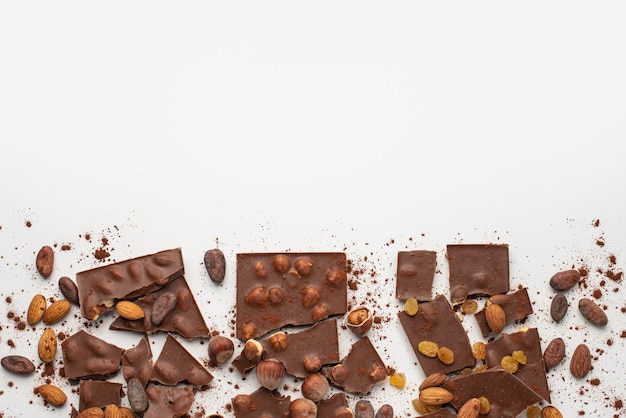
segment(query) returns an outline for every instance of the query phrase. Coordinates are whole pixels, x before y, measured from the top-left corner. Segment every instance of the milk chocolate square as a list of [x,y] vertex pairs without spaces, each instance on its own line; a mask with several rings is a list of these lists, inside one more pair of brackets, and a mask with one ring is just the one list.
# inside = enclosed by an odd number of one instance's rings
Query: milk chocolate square
[[123,353],[123,349],[107,342],[84,331],[80,330],[64,340],[61,344],[65,377],[69,379],[104,379],[114,375],[118,372],[121,366],[121,357]]
[[396,299],[405,300],[412,297],[420,301],[425,301],[432,300],[432,288],[436,267],[436,252],[423,250],[416,250],[412,251],[399,251],[397,261],[396,292]]
[[103,381],[81,380],[79,384],[79,411],[83,411],[88,408],[93,407],[103,408],[110,404],[120,406],[122,384],[118,383]]

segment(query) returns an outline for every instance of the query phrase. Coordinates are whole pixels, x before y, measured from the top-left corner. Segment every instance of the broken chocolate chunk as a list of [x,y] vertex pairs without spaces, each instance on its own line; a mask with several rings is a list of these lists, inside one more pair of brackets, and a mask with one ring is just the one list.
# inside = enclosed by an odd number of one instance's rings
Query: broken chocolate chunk
[[83,411],[88,408],[93,407],[103,408],[110,404],[118,406],[120,405],[122,384],[118,383],[103,381],[81,380],[79,386],[79,411]]
[[161,384],[173,386],[179,383],[186,383],[195,386],[200,387],[208,384],[213,378],[210,372],[169,333],[159,356],[153,367],[150,381],[161,383]]
[[149,404],[148,408],[144,413],[143,418],[176,418],[181,417],[188,413],[195,399],[195,395],[191,386],[182,386],[174,387],[154,385],[150,384],[146,390]]
[[[505,314],[505,324],[511,323],[517,320],[521,320],[533,313],[533,309],[529,297],[526,287],[512,293],[506,294],[497,294],[490,297],[489,301],[501,306]],[[483,309],[475,313],[475,317],[484,338],[491,333],[491,329],[488,324],[486,318],[486,305]]]
[[123,353],[123,349],[96,337],[81,330],[62,341],[62,351],[65,377],[69,379],[104,379],[114,375],[118,372],[121,366],[121,357]]
[[416,250],[412,251],[399,251],[397,261],[396,294],[396,299],[405,300],[412,297],[419,301],[427,301],[432,300],[432,288],[436,267],[436,252],[423,250]]
[[338,415],[349,409],[348,401],[345,394],[340,392],[333,395],[330,398],[322,400],[317,403],[317,417],[328,417],[330,418],[338,416],[348,416],[346,415]]
[[232,400],[232,404],[236,418],[284,418],[289,417],[289,413],[290,397],[281,394],[276,391],[270,391],[262,387],[250,394],[238,394]]
[[436,411],[423,415],[420,416],[420,418],[456,418],[457,416],[456,412],[453,412],[450,408],[444,407],[442,407]]
[[126,350],[125,351],[122,356],[122,362],[123,366],[122,370],[124,379],[128,382],[131,378],[138,378],[144,387],[147,386],[150,376],[152,373],[152,352],[147,338],[145,335],[136,346]]

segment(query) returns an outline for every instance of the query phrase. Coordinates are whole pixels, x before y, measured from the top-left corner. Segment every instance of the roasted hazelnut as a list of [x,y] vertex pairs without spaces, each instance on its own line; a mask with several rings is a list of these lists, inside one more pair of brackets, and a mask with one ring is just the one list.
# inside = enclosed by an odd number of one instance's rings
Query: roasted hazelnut
[[302,303],[305,308],[311,308],[317,304],[320,298],[320,293],[318,289],[314,287],[306,287],[302,292]]
[[313,401],[317,402],[325,398],[328,393],[330,386],[328,380],[324,376],[319,373],[313,373],[305,378],[302,384],[301,390],[304,397]]
[[283,383],[286,372],[284,365],[279,361],[275,359],[267,359],[265,360],[261,360],[257,365],[255,370],[257,378],[261,386],[269,390],[275,390]]
[[318,304],[313,308],[312,313],[312,317],[315,321],[319,321],[328,317],[329,315],[329,310],[327,306],[323,304]]
[[241,337],[244,341],[245,340],[251,339],[255,337],[256,329],[257,328],[253,325],[251,324],[247,324],[242,326],[241,333]]
[[269,289],[269,299],[271,304],[274,305],[279,305],[283,303],[285,297],[285,293],[284,292],[281,288],[277,287],[273,287]]
[[253,361],[258,359],[262,356],[263,352],[263,347],[261,343],[253,339],[248,339],[245,344],[243,349],[243,353],[244,357],[250,361]]
[[368,332],[372,325],[373,321],[373,317],[370,310],[367,307],[361,306],[354,309],[347,315],[346,324],[351,331],[356,335],[360,336],[364,335]]
[[245,299],[245,303],[261,308],[266,306],[269,299],[269,295],[265,286],[258,286],[253,289],[248,294]]
[[291,402],[289,408],[290,418],[315,418],[317,415],[317,408],[316,404],[312,401],[308,399],[304,398],[298,398]]
[[379,382],[385,380],[387,376],[387,370],[379,365],[375,365],[372,369],[369,374],[370,377],[373,382]]
[[215,335],[209,340],[208,349],[209,356],[211,360],[218,364],[222,364],[229,360],[232,356],[234,352],[234,344],[230,338],[220,335]]
[[260,262],[256,262],[254,266],[255,271],[255,275],[260,278],[262,278],[266,277],[266,275],[265,266]]
[[303,362],[303,365],[305,369],[309,372],[315,372],[319,370],[321,368],[322,364],[320,358],[316,356],[309,356],[311,357],[306,357]]
[[273,334],[268,338],[273,349],[277,351],[282,351],[286,349],[287,347],[287,335],[283,332],[277,332]]
[[333,367],[331,371],[331,376],[332,378],[336,383],[341,385],[343,383],[347,380],[349,374],[348,369],[344,366],[340,364],[338,364]]
[[336,287],[341,284],[342,281],[346,280],[346,273],[343,272],[337,269],[333,268],[333,269],[328,270],[326,274],[326,282],[328,286],[332,287]]
[[302,258],[298,258],[295,262],[295,268],[299,275],[303,277],[305,277],[309,276],[312,270],[312,268],[313,264],[310,259],[303,257]]
[[280,273],[286,273],[290,268],[290,262],[288,258],[284,255],[278,255],[274,257],[273,261],[274,269]]

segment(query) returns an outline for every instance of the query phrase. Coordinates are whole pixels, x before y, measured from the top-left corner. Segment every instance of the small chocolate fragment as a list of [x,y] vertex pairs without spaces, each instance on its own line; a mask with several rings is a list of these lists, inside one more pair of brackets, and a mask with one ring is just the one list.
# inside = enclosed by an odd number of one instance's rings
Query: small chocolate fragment
[[436,411],[423,415],[420,416],[420,418],[456,418],[457,414],[451,410],[452,409],[446,407],[442,407]]
[[23,356],[17,355],[9,355],[2,358],[0,362],[3,368],[8,371],[15,374],[22,375],[27,375],[31,374],[35,371],[35,367],[31,360]]
[[62,343],[62,349],[65,377],[69,379],[103,379],[115,375],[119,370],[121,366],[121,357],[124,350],[121,348],[109,343],[82,330],[79,331],[67,338]]
[[285,418],[289,416],[289,406],[291,401],[289,396],[282,395],[276,391],[270,391],[262,387],[250,394],[238,394],[232,400],[232,405],[236,418],[247,418],[278,417]]
[[76,276],[76,282],[78,289],[81,313],[84,318],[94,320],[103,312],[111,310],[117,299],[131,299],[155,291],[167,283],[181,277],[184,273],[184,267],[181,250],[177,248],[119,262],[79,272]]
[[453,304],[460,303],[470,296],[492,295],[509,292],[510,288],[509,277],[509,260],[508,245],[486,244],[452,244],[447,246],[447,257],[449,265],[450,300]]
[[568,304],[567,297],[562,293],[557,293],[553,298],[551,303],[550,310],[550,314],[552,319],[556,322],[560,322],[564,317],[566,313],[568,308]]
[[93,407],[103,408],[111,404],[118,406],[120,405],[121,398],[122,384],[118,383],[103,381],[81,380],[79,384],[79,411],[81,412],[88,408]]
[[558,272],[552,276],[549,283],[551,287],[555,290],[560,291],[565,291],[570,289],[577,284],[581,276],[579,270],[572,269]]
[[147,337],[143,336],[137,345],[125,351],[122,356],[122,362],[123,366],[122,370],[124,379],[128,382],[135,377],[141,382],[144,387],[147,386],[150,377],[152,373],[152,352]]
[[64,276],[59,279],[58,285],[59,283],[59,288],[64,297],[71,303],[76,306],[80,305],[79,301],[78,290],[77,286],[72,279],[66,276]]
[[[506,294],[497,294],[490,297],[489,301],[494,304],[501,306],[505,314],[505,325],[524,318],[533,313],[532,305],[526,288],[522,288],[512,293]],[[486,314],[486,305],[483,309],[475,313],[475,317],[484,338],[492,332],[487,321]]]
[[591,323],[597,326],[601,327],[605,326],[608,322],[608,318],[606,314],[603,309],[590,299],[586,298],[580,298],[578,306],[579,310],[585,319],[586,319]]
[[436,251],[416,250],[412,251],[398,251],[397,266],[396,288],[395,295],[397,299],[404,300],[412,297],[419,301],[427,301],[432,300],[432,286],[436,269]]
[[208,273],[210,278],[214,283],[218,284],[222,283],[225,277],[225,273],[226,265],[225,257],[222,251],[216,248],[205,251],[204,260],[205,267]]
[[206,385],[212,381],[213,377],[209,371],[192,355],[169,333],[159,356],[153,367],[150,381],[172,386],[183,382],[198,387]]
[[[439,372],[446,374],[468,367],[473,367],[477,361],[473,357],[469,339],[462,325],[454,313],[447,299],[442,295],[438,295],[431,301],[422,303],[416,315],[410,316],[403,311],[398,312],[401,324],[426,376]],[[436,357],[428,357],[419,352],[418,345],[425,340],[436,343],[440,347],[448,347],[454,354],[454,362],[447,365]]]
[[327,417],[332,418],[336,417],[348,408],[348,403],[345,393],[337,393],[327,399],[319,401],[317,405],[317,417]]
[[188,413],[195,399],[192,386],[185,386],[171,387],[165,386],[149,385],[146,391],[149,404],[148,408],[142,418],[176,418],[181,417]]

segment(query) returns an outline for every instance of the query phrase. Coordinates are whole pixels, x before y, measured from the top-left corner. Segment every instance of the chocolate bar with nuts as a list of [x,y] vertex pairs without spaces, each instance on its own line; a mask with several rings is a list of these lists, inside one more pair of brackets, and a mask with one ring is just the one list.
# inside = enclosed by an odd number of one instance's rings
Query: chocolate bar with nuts
[[[490,297],[487,303],[495,303],[501,306],[505,314],[505,324],[511,323],[517,320],[521,320],[533,313],[532,305],[526,288],[523,288],[508,294],[497,294]],[[486,319],[486,306],[474,315],[484,338],[492,332]]]
[[432,300],[432,288],[436,267],[436,251],[415,250],[413,251],[399,251],[397,259],[396,294],[396,299],[405,300],[412,297],[419,301],[425,301]]
[[79,331],[67,338],[62,343],[62,352],[65,377],[71,380],[76,379],[104,379],[114,375],[118,372],[121,366],[121,358],[124,350],[82,330]]

